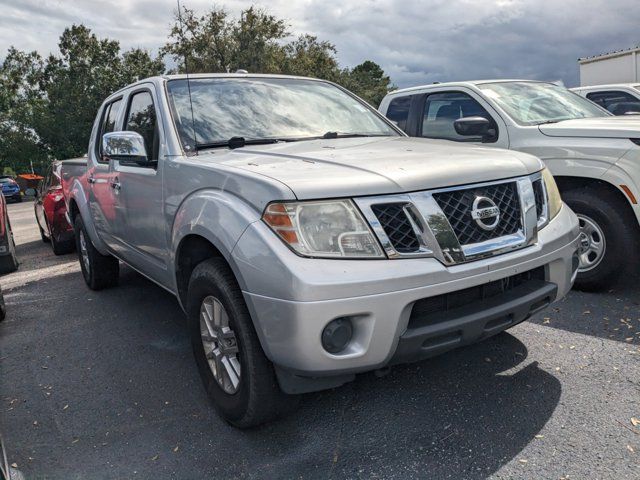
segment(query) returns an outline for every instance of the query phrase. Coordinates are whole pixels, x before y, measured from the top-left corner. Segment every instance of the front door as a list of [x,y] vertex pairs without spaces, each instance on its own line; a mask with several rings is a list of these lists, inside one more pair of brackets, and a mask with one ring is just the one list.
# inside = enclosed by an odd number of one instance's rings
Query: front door
[[132,91],[128,97],[123,130],[137,132],[143,137],[148,158],[156,162],[154,166],[140,166],[134,163],[113,162],[113,177],[114,191],[117,196],[117,214],[118,218],[116,235],[119,243],[123,244],[124,248],[122,252],[123,259],[136,268],[146,273],[154,280],[164,285],[170,284],[167,268],[167,235],[163,213],[163,195],[161,141],[162,131],[156,108],[157,104],[154,87],[150,85]]
[[[421,97],[418,113],[419,117],[415,125],[416,130],[415,135],[420,137],[450,140],[460,142],[482,143],[488,146],[504,148],[509,148],[508,135],[506,125],[498,115],[490,113],[491,107],[473,93],[461,90],[446,90],[428,93]],[[480,136],[464,136],[457,133],[453,123],[457,120],[466,117],[483,117],[490,121],[490,135]]]
[[112,186],[113,171],[111,163],[103,158],[102,145],[102,136],[106,133],[115,131],[122,105],[122,97],[104,105],[100,122],[96,129],[94,141],[88,153],[87,186],[89,193],[89,204],[93,222],[99,236],[112,250],[117,251],[114,235],[116,224],[115,204],[116,200]]

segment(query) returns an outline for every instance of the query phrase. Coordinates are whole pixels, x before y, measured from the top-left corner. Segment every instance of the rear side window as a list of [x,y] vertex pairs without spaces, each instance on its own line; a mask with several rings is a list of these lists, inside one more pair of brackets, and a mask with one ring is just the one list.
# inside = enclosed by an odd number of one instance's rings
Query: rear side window
[[633,112],[640,113],[640,99],[624,91],[601,91],[599,92],[591,92],[586,95],[588,99],[599,105],[615,115],[622,115]]
[[497,141],[497,126],[491,115],[473,98],[464,92],[445,92],[431,94],[426,97],[423,112],[421,131],[421,137],[451,140],[465,142],[481,142],[483,137],[461,136],[455,130],[454,121],[461,118],[480,116],[489,120],[496,133],[491,141]]
[[387,118],[395,123],[400,128],[404,131],[406,131],[407,122],[411,103],[412,96],[403,96],[392,99],[388,107],[386,114]]
[[158,160],[159,141],[158,134],[156,113],[152,97],[150,92],[145,90],[133,94],[130,99],[125,129],[129,131],[133,131],[141,135],[144,140],[147,153],[150,160]]
[[123,99],[119,99],[106,105],[103,114],[98,131],[98,135],[96,139],[96,153],[98,162],[103,163],[109,163],[102,160],[102,138],[104,134],[112,132],[116,130],[116,124],[118,113]]

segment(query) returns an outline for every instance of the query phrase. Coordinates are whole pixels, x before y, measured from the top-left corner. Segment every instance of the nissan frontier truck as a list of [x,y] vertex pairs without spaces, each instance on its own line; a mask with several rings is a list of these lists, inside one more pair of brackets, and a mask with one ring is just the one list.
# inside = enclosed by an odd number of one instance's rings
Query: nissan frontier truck
[[187,316],[195,359],[208,394],[225,420],[239,427],[255,426],[288,411],[301,393],[337,387],[354,379],[356,373],[377,370],[399,363],[424,359],[487,338],[512,327],[566,295],[577,273],[579,229],[576,215],[561,201],[554,179],[538,158],[524,153],[409,137],[365,102],[333,83],[309,78],[235,73],[163,76],[142,80],[113,94],[102,103],[93,127],[84,171],[62,171],[69,219],[74,225],[81,270],[88,287],[95,290],[115,286],[121,261],[175,295]]

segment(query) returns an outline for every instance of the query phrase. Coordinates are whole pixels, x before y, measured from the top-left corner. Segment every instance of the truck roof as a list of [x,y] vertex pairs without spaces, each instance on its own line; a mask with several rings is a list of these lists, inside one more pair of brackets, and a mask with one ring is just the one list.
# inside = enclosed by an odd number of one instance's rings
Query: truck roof
[[300,79],[329,82],[326,80],[316,78],[290,75],[272,74],[244,73],[196,73],[194,74],[170,74],[145,78],[125,86],[109,95],[110,97],[139,84],[146,83],[160,83],[171,80],[178,80],[210,78],[279,78]]
[[437,83],[425,84],[396,90],[388,94],[389,96],[423,89],[433,87],[462,87],[477,86],[483,84],[491,83],[514,82],[546,83],[552,83],[552,82],[524,79],[488,79],[484,80],[473,80]]
[[640,84],[637,82],[631,82],[627,83],[617,83],[607,84],[595,85],[575,87],[569,90],[576,91],[580,91],[592,89],[612,88],[631,87],[640,87]]

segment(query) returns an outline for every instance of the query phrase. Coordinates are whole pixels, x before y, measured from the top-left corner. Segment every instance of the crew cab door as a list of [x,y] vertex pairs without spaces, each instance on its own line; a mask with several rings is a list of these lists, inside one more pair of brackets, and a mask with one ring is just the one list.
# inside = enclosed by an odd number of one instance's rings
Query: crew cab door
[[123,102],[122,97],[112,100],[104,105],[96,131],[88,153],[87,172],[87,180],[89,192],[89,206],[94,225],[99,236],[109,247],[115,251],[117,246],[114,234],[116,226],[116,199],[112,185],[113,171],[111,162],[103,157],[102,144],[103,134],[115,131],[119,123]]
[[[411,136],[480,144],[493,147],[509,148],[509,141],[507,127],[504,121],[490,105],[473,91],[463,88],[443,87],[412,95],[411,102],[408,106],[406,100],[399,96],[391,100],[387,112],[393,114],[394,110],[402,108],[407,111],[407,119],[403,129]],[[468,117],[483,117],[490,121],[490,127],[496,134],[485,137],[475,136],[464,136],[457,133],[454,124],[456,120]],[[393,102],[398,102],[397,107]]]
[[122,250],[120,254],[125,261],[161,284],[168,285],[166,264],[167,248],[166,231],[163,213],[163,183],[162,154],[163,134],[157,106],[158,102],[154,86],[150,84],[132,90],[127,97],[122,130],[137,132],[143,137],[148,159],[154,161],[153,165],[142,166],[134,162],[123,162],[113,161],[113,183],[117,201],[118,220],[116,230],[116,234]]

